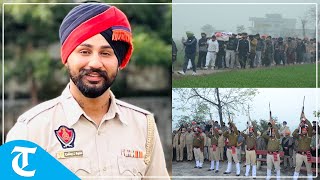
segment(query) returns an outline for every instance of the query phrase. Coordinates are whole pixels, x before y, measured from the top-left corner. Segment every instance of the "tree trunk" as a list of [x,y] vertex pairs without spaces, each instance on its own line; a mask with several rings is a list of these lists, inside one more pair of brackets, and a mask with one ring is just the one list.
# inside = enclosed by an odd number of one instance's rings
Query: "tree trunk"
[[38,94],[37,96],[38,89],[35,78],[33,76],[32,72],[30,73],[31,79],[30,89],[31,99],[32,105],[37,105],[38,103]]
[[305,27],[307,21],[305,20],[301,20],[303,33],[303,38],[307,37],[306,36]]
[[219,88],[216,88],[216,92],[218,103],[218,107],[217,105],[218,109],[219,117],[220,121],[220,125],[222,125],[223,120],[222,113],[222,107],[220,98],[219,93]]
[[[28,76],[30,79],[31,80],[30,85],[30,90],[31,102],[33,106],[38,104],[38,89],[36,80],[34,76],[34,69],[32,65],[31,64],[30,70],[28,72]],[[34,48],[32,42],[28,42],[26,49],[28,51],[25,51],[30,53],[33,52]],[[30,32],[32,31],[32,27],[30,26],[29,26],[27,31]]]

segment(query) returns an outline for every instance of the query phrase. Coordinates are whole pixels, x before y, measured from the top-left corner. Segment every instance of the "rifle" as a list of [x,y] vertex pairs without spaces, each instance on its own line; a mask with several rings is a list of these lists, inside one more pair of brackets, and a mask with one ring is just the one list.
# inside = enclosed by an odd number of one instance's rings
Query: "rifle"
[[213,137],[214,134],[213,132],[214,130],[214,126],[213,125],[214,125],[213,121],[214,123],[213,119],[211,123],[212,123],[212,133],[211,131]]
[[[302,111],[300,117],[300,123],[306,124],[305,123],[305,118],[303,117],[304,115],[304,109],[305,95],[303,99],[303,104]],[[301,134],[301,129],[302,131],[301,127],[301,125],[299,129],[299,134]]]
[[272,122],[271,124],[272,120],[272,114],[270,105],[270,101],[269,103],[269,115],[270,119],[268,125],[270,127],[269,134],[271,137],[272,129]]
[[230,114],[229,110],[228,112],[228,124],[229,124],[234,121],[231,120]]
[[252,128],[252,122],[251,121],[249,107],[249,103],[248,105],[248,114],[249,122],[248,120],[247,125],[248,131],[247,129],[247,134],[249,134],[249,130],[251,126]]

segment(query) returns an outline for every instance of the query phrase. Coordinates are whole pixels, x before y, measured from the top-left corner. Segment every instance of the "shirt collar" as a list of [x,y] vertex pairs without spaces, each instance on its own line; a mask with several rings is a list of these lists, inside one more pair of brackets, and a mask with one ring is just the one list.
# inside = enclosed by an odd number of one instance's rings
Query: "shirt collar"
[[109,110],[105,115],[103,119],[111,119],[115,117],[116,117],[117,114],[119,119],[123,124],[128,125],[128,122],[124,117],[120,110],[118,105],[117,105],[115,96],[111,90],[110,91],[110,97],[111,101],[110,103]]
[[[87,119],[91,119],[85,113],[76,100],[75,100],[70,91],[70,85],[69,83],[63,91],[61,96],[61,100],[63,108],[66,113],[65,114],[67,120],[68,126],[72,126],[73,125],[80,119],[81,115],[84,115]],[[101,123],[106,120],[109,120],[115,118],[118,114],[118,117],[123,124],[128,125],[128,122],[124,119],[122,114],[119,108],[116,103],[116,99],[113,93],[110,90],[110,104],[108,112],[104,115]]]

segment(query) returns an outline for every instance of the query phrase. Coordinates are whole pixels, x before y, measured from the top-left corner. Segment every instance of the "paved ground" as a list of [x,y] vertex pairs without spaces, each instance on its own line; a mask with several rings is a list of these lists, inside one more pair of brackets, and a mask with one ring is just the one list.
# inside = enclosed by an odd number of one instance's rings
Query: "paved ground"
[[[173,161],[172,164],[172,171],[173,179],[184,179],[182,176],[198,176],[194,178],[188,177],[188,179],[194,179],[194,180],[198,179],[209,178],[226,179],[241,180],[248,179],[252,179],[252,177],[245,177],[244,175],[245,171],[245,167],[242,166],[245,164],[241,164],[241,174],[238,178],[236,175],[236,168],[234,164],[233,165],[232,169],[232,173],[228,175],[224,175],[223,173],[226,169],[227,167],[227,163],[225,162],[220,162],[219,172],[218,173],[214,173],[214,171],[208,171],[209,167],[210,169],[210,164],[207,160],[204,164],[202,169],[194,168],[195,164],[194,160],[189,162],[187,161],[179,162]],[[266,167],[263,167],[259,170],[257,170],[257,180],[261,179],[265,179],[266,173]],[[285,179],[292,179],[292,177],[294,170],[295,169],[291,169],[289,170],[281,170],[281,176],[291,176]],[[272,174],[274,176],[277,174],[273,171]],[[320,180],[320,177],[317,177],[313,179],[318,179]],[[301,175],[306,175],[306,173],[302,173]],[[179,178],[174,178],[175,176],[179,176]],[[299,178],[299,180],[305,179],[303,178]],[[251,170],[250,173],[251,175]],[[201,176],[203,177],[198,177]]]

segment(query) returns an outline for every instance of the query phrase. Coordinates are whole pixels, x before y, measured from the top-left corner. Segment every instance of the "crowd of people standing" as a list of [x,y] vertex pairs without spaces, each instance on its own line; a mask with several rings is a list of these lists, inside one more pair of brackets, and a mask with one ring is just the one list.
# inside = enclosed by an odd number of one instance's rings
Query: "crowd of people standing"
[[[272,166],[274,165],[277,178],[280,178],[280,168],[289,171],[293,171],[293,178],[298,179],[301,167],[304,161],[307,170],[307,174],[310,180],[312,175],[311,166],[315,166],[315,164],[311,164],[309,160],[311,156],[316,156],[316,150],[320,155],[320,142],[316,143],[316,127],[320,134],[320,129],[315,121],[311,123],[302,115],[301,122],[292,134],[285,120],[279,129],[272,120],[270,126],[262,132],[257,131],[256,127],[252,126],[242,132],[237,129],[236,125],[232,122],[228,123],[229,127],[223,122],[220,126],[218,122],[209,121],[204,125],[194,124],[182,124],[178,130],[173,131],[173,159],[178,162],[187,161],[195,161],[195,168],[202,169],[204,163],[209,162],[210,167],[208,170],[216,173],[220,171],[220,162],[227,162],[227,168],[223,174],[231,174],[233,161],[236,167],[236,176],[240,176],[241,163],[245,164],[246,170],[244,176],[249,176],[250,168],[252,172],[251,176],[255,179],[257,169],[261,168],[261,162],[255,160],[258,158],[255,152],[257,150],[264,150],[268,151],[267,160],[267,172],[266,177],[270,179]],[[283,151],[284,155],[282,165],[280,162],[279,152]]]
[[[316,59],[316,39],[301,38],[295,37],[277,37],[277,38],[270,36],[257,34],[253,35],[248,35],[247,33],[231,34],[227,37],[222,37],[221,33],[216,33],[208,38],[206,33],[201,33],[201,37],[198,41],[194,34],[186,31],[187,39],[182,39],[185,56],[182,71],[177,72],[182,75],[184,75],[188,69],[192,69],[192,75],[196,75],[197,69],[211,70],[218,69],[244,69],[248,67],[253,68],[265,66],[266,67],[274,65],[302,64],[305,63],[314,63]],[[176,60],[178,48],[177,49],[176,44],[172,39],[172,45],[173,61]],[[196,64],[196,56],[198,52],[198,60]]]

